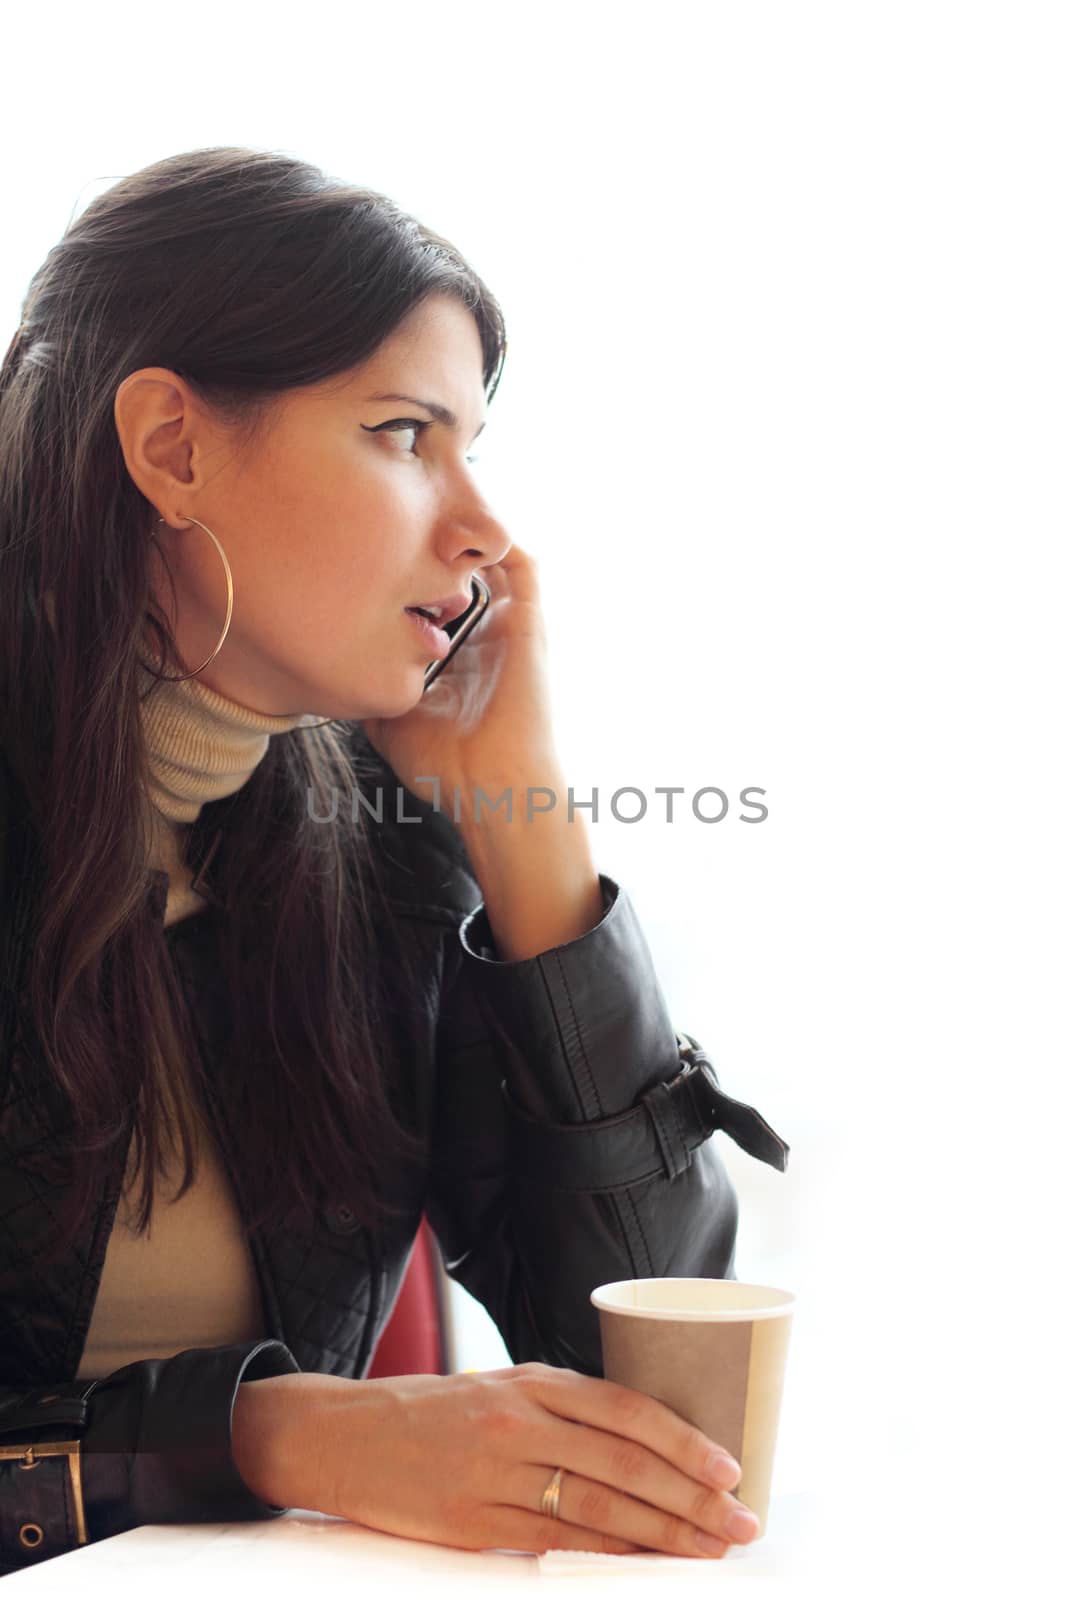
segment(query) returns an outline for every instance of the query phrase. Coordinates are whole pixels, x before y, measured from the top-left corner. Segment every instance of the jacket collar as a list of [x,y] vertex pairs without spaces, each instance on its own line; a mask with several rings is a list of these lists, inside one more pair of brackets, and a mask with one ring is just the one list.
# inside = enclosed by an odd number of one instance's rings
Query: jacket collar
[[[226,899],[212,884],[209,871],[223,836],[223,828],[217,828],[212,836],[193,875],[190,886],[211,906],[224,910],[229,909]],[[170,881],[168,873],[163,868],[151,868],[149,872],[149,903],[155,919],[164,926]],[[182,918],[183,922],[192,919]]]

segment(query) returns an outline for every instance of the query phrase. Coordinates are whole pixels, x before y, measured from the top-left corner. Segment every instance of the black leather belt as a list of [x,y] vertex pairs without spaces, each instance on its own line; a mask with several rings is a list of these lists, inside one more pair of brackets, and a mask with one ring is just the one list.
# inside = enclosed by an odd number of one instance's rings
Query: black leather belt
[[[81,1437],[88,1424],[88,1398],[99,1381],[73,1380],[0,1402],[0,1440],[13,1434],[21,1436],[19,1444],[0,1444],[0,1463],[11,1460],[27,1473],[55,1458],[65,1459],[68,1477],[69,1502],[65,1500],[68,1518],[72,1510],[76,1544],[87,1544],[88,1535],[81,1476]],[[42,1521],[26,1520],[17,1531],[21,1548],[34,1551],[45,1542],[45,1529],[54,1511],[54,1484],[39,1485],[37,1497],[30,1496],[24,1504],[35,1508]],[[56,1430],[76,1436],[59,1439],[53,1437],[26,1439],[26,1433],[53,1435]]]

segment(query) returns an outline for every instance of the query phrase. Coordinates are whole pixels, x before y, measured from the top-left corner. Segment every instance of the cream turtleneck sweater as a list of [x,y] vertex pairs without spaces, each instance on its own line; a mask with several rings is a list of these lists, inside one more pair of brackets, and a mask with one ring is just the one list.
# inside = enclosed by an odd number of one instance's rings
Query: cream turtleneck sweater
[[[146,1235],[136,1238],[129,1226],[140,1194],[133,1182],[133,1145],[77,1379],[102,1377],[132,1361],[175,1354],[185,1349],[243,1342],[264,1335],[263,1314],[255,1271],[228,1174],[199,1107],[196,1103],[198,1177],[179,1203],[172,1199],[180,1185],[181,1164],[176,1151],[168,1153],[166,1178],[157,1183],[152,1217]],[[244,708],[195,680],[159,684],[142,704],[155,831],[153,858],[170,876],[164,926],[201,912],[207,903],[191,888],[192,875],[183,860],[186,838],[204,803],[232,794],[248,779],[266,753],[271,735],[287,732],[315,716],[269,716]],[[168,1087],[188,1099],[189,1085],[184,1081]],[[153,680],[144,673],[142,691]]]

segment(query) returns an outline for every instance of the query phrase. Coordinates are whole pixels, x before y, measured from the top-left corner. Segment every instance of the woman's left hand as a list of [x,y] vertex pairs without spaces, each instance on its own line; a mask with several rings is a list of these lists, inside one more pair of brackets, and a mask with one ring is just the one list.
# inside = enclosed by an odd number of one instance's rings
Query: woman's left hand
[[363,719],[362,725],[372,745],[411,792],[427,799],[425,784],[436,777],[440,780],[440,805],[450,811],[453,788],[467,801],[478,784],[488,793],[516,778],[524,785],[537,783],[539,771],[554,776],[557,769],[547,676],[547,638],[541,607],[536,561],[513,542],[505,558],[477,571],[490,590],[489,610],[413,709],[399,717]]

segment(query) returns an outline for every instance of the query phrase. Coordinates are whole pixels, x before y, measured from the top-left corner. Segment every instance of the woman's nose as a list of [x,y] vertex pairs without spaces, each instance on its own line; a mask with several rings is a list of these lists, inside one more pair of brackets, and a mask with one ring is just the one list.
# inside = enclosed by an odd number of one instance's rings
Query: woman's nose
[[468,512],[454,524],[449,540],[453,555],[460,553],[479,556],[482,565],[492,565],[506,556],[514,540],[501,522],[484,506],[475,514]]

